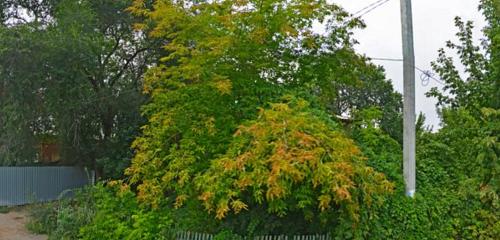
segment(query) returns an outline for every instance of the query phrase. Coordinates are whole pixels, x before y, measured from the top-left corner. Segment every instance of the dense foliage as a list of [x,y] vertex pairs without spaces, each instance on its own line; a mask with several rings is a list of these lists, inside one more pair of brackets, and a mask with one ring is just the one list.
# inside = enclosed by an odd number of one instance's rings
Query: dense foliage
[[31,219],[26,226],[33,232],[43,234],[49,234],[49,239],[59,240],[82,239],[152,239],[168,239],[172,232],[170,227],[174,224],[168,211],[153,211],[140,208],[133,192],[126,188],[121,188],[115,185],[105,187],[102,183],[97,185],[77,191],[75,196],[71,199],[67,199],[57,202],[30,206]]
[[[140,20],[134,28],[163,44],[160,63],[150,66],[144,78],[144,90],[152,99],[141,108],[147,121],[132,145],[135,151],[132,162],[125,172],[125,179],[94,187],[87,193],[45,214],[32,226],[45,226],[55,238],[112,239],[170,239],[173,232],[186,230],[215,234],[218,239],[235,239],[239,236],[291,234],[329,233],[336,239],[500,239],[499,159],[500,113],[499,107],[500,51],[500,1],[483,0],[480,7],[488,22],[484,44],[476,47],[472,39],[472,23],[456,19],[458,43],[449,42],[432,66],[444,82],[444,89],[432,89],[428,96],[437,98],[442,124],[437,132],[428,131],[422,115],[417,122],[417,193],[415,199],[404,196],[401,137],[401,99],[384,76],[383,70],[373,65],[353,50],[352,29],[364,26],[359,20],[350,18],[340,7],[325,0],[285,0],[147,1],[135,0],[128,9]],[[456,51],[465,70],[464,75],[459,72],[460,66],[447,55],[449,50]],[[326,26],[322,35],[311,30],[317,22]],[[339,115],[350,117],[340,122]],[[85,215],[80,209],[91,209]],[[18,114],[34,114],[30,110]]]
[[[251,211],[263,203],[265,211],[279,216],[296,215],[310,220],[321,211],[332,209],[331,213],[344,212],[346,217],[357,219],[359,208],[367,206],[373,194],[387,192],[391,188],[382,175],[364,165],[361,154],[340,127],[328,120],[327,114],[350,114],[358,109],[374,105],[387,110],[384,125],[399,124],[400,98],[384,80],[381,69],[369,64],[366,59],[353,51],[350,29],[363,25],[357,20],[348,18],[348,14],[336,5],[321,1],[294,1],[270,0],[266,1],[208,1],[194,2],[156,1],[151,7],[142,1],[135,1],[131,11],[147,19],[139,28],[151,32],[152,36],[170,40],[164,47],[167,51],[163,64],[150,69],[146,77],[145,90],[151,94],[151,102],[144,107],[144,112],[149,121],[133,145],[137,151],[131,167],[126,171],[132,185],[137,188],[139,200],[154,207],[171,200],[177,209],[203,201],[207,211],[214,211],[218,220],[223,218],[230,212],[236,214],[243,210]],[[291,107],[278,101],[286,94],[302,96],[314,102],[314,115],[326,111],[324,119],[320,121],[300,105]],[[248,130],[246,125],[271,127],[266,129],[255,129],[247,135],[232,137]],[[316,21],[325,25],[325,34],[314,33],[313,26]],[[300,136],[314,142],[309,146],[301,146]],[[224,169],[238,159],[239,168]],[[278,105],[297,109],[278,112]],[[274,124],[288,118],[286,125]],[[281,134],[292,134],[291,138],[282,138]],[[257,108],[265,109],[259,116]],[[237,171],[247,167],[249,172]],[[375,90],[386,94],[372,94]],[[272,113],[280,118],[272,120]],[[246,151],[247,147],[259,152]],[[210,182],[210,190],[204,186]],[[299,119],[292,120],[295,113]]]
[[207,209],[215,212],[218,219],[224,218],[231,210],[235,213],[262,205],[267,206],[270,212],[283,216],[290,212],[302,211],[306,219],[310,220],[323,214],[330,218],[334,217],[325,213],[341,211],[345,218],[358,218],[360,204],[372,202],[373,195],[390,191],[392,186],[385,178],[383,174],[377,173],[372,168],[365,166],[364,159],[352,140],[345,136],[340,129],[325,116],[321,117],[321,112],[308,110],[308,102],[300,99],[292,100],[288,103],[275,103],[267,110],[262,109],[257,119],[244,124],[238,128],[226,154],[212,161],[208,170],[202,173],[195,181],[203,193],[200,197]]
[[[58,144],[63,164],[87,164],[111,177],[119,177],[133,154],[128,148],[143,120],[139,113],[139,107],[146,101],[142,93],[142,75],[148,65],[154,63],[153,59],[155,42],[149,41],[144,34],[134,31],[132,24],[139,20],[124,10],[132,3],[126,0],[122,1],[83,1],[52,1],[28,1],[6,1],[6,7],[9,18],[5,20],[6,26],[0,26],[0,121],[0,159],[2,165],[15,165],[32,164],[35,159],[36,147],[38,143],[49,140]],[[19,21],[26,11],[25,22]],[[22,12],[20,16],[16,15],[16,11]]]
[[67,195],[74,194],[73,199],[63,199],[59,201],[45,204],[35,204],[28,207],[30,215],[30,219],[26,226],[28,230],[40,234],[48,234],[50,239],[55,239],[59,240],[64,239],[78,239],[80,228],[85,225],[91,223],[96,213],[96,202],[99,202],[103,198],[99,186],[92,186],[73,192],[74,191],[69,191],[62,193]]

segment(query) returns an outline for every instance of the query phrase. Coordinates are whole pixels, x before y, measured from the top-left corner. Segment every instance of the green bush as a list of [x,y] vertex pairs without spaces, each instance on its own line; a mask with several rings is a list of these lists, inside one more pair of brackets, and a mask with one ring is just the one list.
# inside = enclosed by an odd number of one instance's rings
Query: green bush
[[9,212],[11,210],[9,208],[4,206],[0,206],[0,214],[5,214]]
[[[485,162],[491,161],[496,157],[484,158],[475,157],[489,151],[481,146],[482,139],[488,139],[495,134],[490,130],[496,120],[483,121],[463,111],[446,111],[444,115],[444,127],[438,132],[420,131],[417,142],[417,193],[414,199],[409,198],[404,195],[404,184],[402,174],[402,160],[401,147],[378,129],[367,126],[354,128],[352,134],[368,159],[368,164],[387,175],[389,179],[396,183],[397,191],[386,199],[383,205],[375,207],[361,214],[362,218],[359,225],[355,229],[347,225],[338,225],[333,235],[340,239],[499,239],[500,235],[498,191],[495,190],[495,167],[489,168],[484,166]],[[483,179],[490,179],[489,183]]]
[[220,232],[214,236],[214,240],[241,240],[244,239],[240,236],[236,234],[231,231],[227,230]]
[[101,183],[94,186],[90,186],[76,192],[73,198],[42,204],[36,204],[29,207],[30,220],[27,224],[27,228],[32,232],[39,234],[48,234],[50,239],[64,240],[77,239],[146,239],[171,239],[173,221],[167,208],[151,209],[141,207],[137,201],[134,193],[120,184],[113,187]]
[[56,207],[55,208],[56,203],[45,203],[43,204],[35,204],[28,207],[30,219],[26,224],[26,228],[30,231],[37,234],[48,234],[53,231],[56,227],[57,219],[57,215],[58,213]]
[[[114,187],[99,187],[97,205],[98,212],[93,222],[81,230],[81,237],[87,239],[167,239],[168,233],[176,230],[189,231],[214,234],[219,239],[235,239],[239,236],[251,236],[273,234],[304,234],[313,232],[322,233],[329,232],[336,239],[499,239],[500,233],[498,194],[495,190],[494,178],[485,186],[483,179],[493,174],[489,169],[480,167],[484,161],[475,161],[471,156],[483,149],[477,147],[478,131],[458,127],[453,124],[461,119],[476,120],[457,115],[455,120],[448,118],[447,125],[439,133],[423,132],[419,135],[417,160],[418,178],[418,191],[414,200],[405,196],[402,172],[402,154],[400,144],[379,129],[368,123],[374,119],[363,121],[349,130],[350,134],[367,158],[367,164],[377,171],[382,172],[395,184],[396,190],[393,194],[385,196],[381,205],[361,206],[359,222],[354,222],[348,218],[325,217],[333,221],[321,227],[303,219],[302,215],[295,215],[291,212],[281,217],[266,211],[265,206],[255,205],[237,215],[230,215],[222,220],[217,220],[204,210],[200,200],[188,200],[183,207],[176,209],[171,208],[175,195],[165,195],[161,205],[156,209],[141,207],[133,191],[127,188],[120,189],[121,184]],[[489,133],[484,123],[479,131]],[[461,174],[468,169],[475,171]],[[459,174],[466,177],[456,178]],[[464,155],[464,159],[456,158]]]
[[92,221],[87,225],[81,228],[79,236],[82,239],[94,240],[105,239],[134,239],[153,240],[170,239],[172,233],[171,229],[173,221],[167,208],[163,208],[151,209],[142,207],[138,202],[134,193],[124,185],[120,184],[107,187],[98,184],[95,188],[97,198],[95,198],[97,211]]
[[[195,199],[189,200],[181,207],[177,209],[171,207],[175,201],[175,194],[167,193],[156,208],[148,207],[140,203],[134,189],[122,182],[107,185],[99,184],[80,193],[73,199],[47,205],[43,208],[36,208],[33,214],[38,220],[31,228],[48,232],[53,239],[172,239],[172,234],[179,230],[214,234],[217,239],[235,239],[239,236],[251,236],[273,234],[284,234],[329,233],[336,239],[499,239],[500,234],[499,207],[498,193],[495,188],[494,179],[491,170],[480,167],[487,160],[477,161],[469,157],[484,149],[479,145],[474,145],[482,136],[477,132],[492,134],[486,124],[478,124],[478,131],[471,131],[465,128],[460,129],[453,123],[463,121],[478,121],[459,115],[448,115],[447,124],[439,133],[423,132],[419,135],[417,159],[418,178],[418,191],[414,199],[405,196],[401,165],[402,161],[401,146],[381,130],[365,122],[355,126],[348,131],[367,158],[367,165],[384,174],[396,185],[395,193],[385,196],[381,205],[362,206],[359,215],[359,221],[355,222],[348,218],[321,216],[333,221],[323,227],[305,219],[300,215],[295,215],[291,212],[284,216],[278,216],[267,211],[265,206],[256,205],[237,215],[230,215],[222,220],[217,220],[204,210],[200,200]],[[459,155],[468,159],[456,159]],[[483,179],[491,179],[488,185]],[[474,170],[463,174],[467,169]]]
[[30,221],[26,224],[29,231],[40,234],[48,234],[50,239],[77,239],[81,227],[91,222],[95,214],[95,205],[94,201],[97,196],[95,187],[90,186],[83,189],[75,191],[75,196],[71,198],[43,204],[36,204],[29,207]]

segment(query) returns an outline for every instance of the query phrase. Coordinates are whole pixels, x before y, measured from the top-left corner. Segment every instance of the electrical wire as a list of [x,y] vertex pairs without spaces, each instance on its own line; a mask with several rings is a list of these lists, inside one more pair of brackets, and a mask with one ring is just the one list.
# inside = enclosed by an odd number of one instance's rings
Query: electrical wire
[[[439,79],[433,76],[435,75],[432,71],[428,70],[422,70],[424,69],[417,67],[419,66],[414,66],[414,67],[417,71],[421,72],[420,79],[421,77],[422,84],[423,86],[427,86],[429,83],[430,79],[431,79],[438,83],[442,85],[444,85],[444,81]],[[403,62],[403,59],[393,58],[383,58],[375,57],[373,58],[369,58],[370,60],[383,61],[402,62]]]
[[[353,19],[362,17],[363,16],[382,6],[390,1],[391,0],[378,0],[366,6],[355,12],[349,20],[344,23],[346,23]],[[430,79],[431,79],[442,85],[444,85],[443,81],[434,77],[435,74],[431,71],[427,70],[424,70],[416,66],[413,67],[420,72],[421,72],[420,79],[421,77],[422,85],[426,87],[429,83]],[[403,62],[403,59],[393,58],[370,58],[371,60],[386,61],[399,62]]]
[[365,15],[380,7],[390,1],[391,0],[377,0],[377,1],[370,4],[364,7],[357,11],[341,23],[340,26],[346,27],[353,19],[360,18]]
[[366,6],[352,14],[352,16],[355,16],[371,7],[373,7],[375,5],[381,3],[379,2],[387,1],[385,0],[379,0],[377,1],[372,3]]
[[[444,82],[441,80],[434,77],[435,74],[432,71],[428,70],[424,70],[416,66],[414,66],[415,68],[416,69],[421,72],[421,79],[424,86],[428,85],[429,79],[432,79],[438,83],[442,85],[444,85]],[[425,83],[426,81],[426,85]]]
[[359,10],[353,14],[351,19],[358,18],[359,18],[365,15],[382,6],[390,1],[391,0],[379,0]]

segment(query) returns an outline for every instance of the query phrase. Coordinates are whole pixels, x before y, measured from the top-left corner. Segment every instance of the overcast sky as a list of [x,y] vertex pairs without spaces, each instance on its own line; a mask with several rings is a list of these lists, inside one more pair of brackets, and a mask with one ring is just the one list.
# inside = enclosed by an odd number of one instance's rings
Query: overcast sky
[[[430,62],[436,59],[438,49],[444,47],[446,41],[455,39],[456,28],[454,26],[454,17],[459,16],[466,20],[471,20],[475,22],[475,37],[478,43],[483,36],[481,30],[485,25],[485,21],[478,10],[479,0],[413,0],[414,33],[416,61],[416,66],[425,70],[431,70]],[[387,58],[402,58],[402,51],[400,17],[400,0],[389,0],[388,2],[362,17],[365,21],[367,28],[355,32],[355,38],[361,43],[355,48],[360,52],[370,57]],[[436,113],[434,100],[426,98],[424,94],[432,87],[440,85],[434,81],[430,82],[428,86],[422,86],[420,78],[420,74],[417,70],[416,97],[416,110],[425,114],[427,118],[427,124],[437,127],[439,123],[439,119]],[[387,78],[392,80],[396,91],[403,92],[402,62],[393,62],[373,61],[386,69]],[[352,14],[377,0],[333,0]]]

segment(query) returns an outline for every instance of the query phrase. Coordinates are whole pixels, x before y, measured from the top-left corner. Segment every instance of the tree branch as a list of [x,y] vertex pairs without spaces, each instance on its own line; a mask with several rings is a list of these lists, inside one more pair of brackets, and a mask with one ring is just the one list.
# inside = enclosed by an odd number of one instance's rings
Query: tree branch
[[110,81],[109,86],[113,86],[116,82],[123,74],[128,67],[131,62],[136,58],[138,54],[145,51],[149,49],[150,48],[145,47],[138,50],[127,59],[125,63],[120,70]]
[[109,60],[111,57],[117,50],[119,46],[120,42],[120,38],[116,36],[114,38],[116,42],[112,49],[106,56],[104,60],[101,64],[103,65],[101,66],[106,66],[108,64]]
[[99,91],[100,90],[96,80],[95,77],[94,78],[92,74],[90,74],[90,73],[85,67],[83,70],[86,75],[87,75],[87,79],[90,83],[92,86],[92,87],[97,94]]

